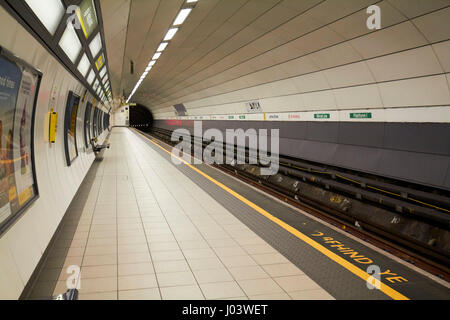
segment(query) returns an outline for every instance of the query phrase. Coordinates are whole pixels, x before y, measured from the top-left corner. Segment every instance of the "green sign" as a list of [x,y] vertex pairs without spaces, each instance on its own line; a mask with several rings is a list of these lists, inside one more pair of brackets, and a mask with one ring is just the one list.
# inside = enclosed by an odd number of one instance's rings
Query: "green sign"
[[331,115],[328,113],[323,113],[321,114],[315,114],[314,117],[316,119],[330,119]]
[[228,116],[229,121],[230,120],[234,120],[234,116]]
[[80,21],[83,32],[87,40],[89,38],[96,27],[97,27],[98,23],[95,9],[94,4],[92,0],[84,0],[77,11],[77,14]]
[[241,120],[245,120],[246,118],[246,117],[244,114],[243,116],[239,116],[240,121]]
[[353,119],[371,119],[372,117],[372,113],[350,113],[350,118]]

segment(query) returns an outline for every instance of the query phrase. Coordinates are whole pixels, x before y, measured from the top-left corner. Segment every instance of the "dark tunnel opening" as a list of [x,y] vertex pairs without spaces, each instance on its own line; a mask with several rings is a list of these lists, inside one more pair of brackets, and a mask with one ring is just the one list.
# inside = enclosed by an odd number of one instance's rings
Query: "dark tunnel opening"
[[153,126],[154,118],[152,112],[146,107],[140,104],[135,105],[137,106],[130,106],[129,114],[130,116],[130,126],[147,133],[150,132]]

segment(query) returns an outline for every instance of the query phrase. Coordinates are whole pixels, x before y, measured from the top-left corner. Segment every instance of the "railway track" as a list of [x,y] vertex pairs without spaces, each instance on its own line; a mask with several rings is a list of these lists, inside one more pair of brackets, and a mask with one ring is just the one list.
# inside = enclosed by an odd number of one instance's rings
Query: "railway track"
[[[214,167],[252,186],[257,189],[310,214],[338,228],[428,272],[446,281],[450,281],[450,261],[448,252],[436,247],[436,242],[431,241],[425,242],[409,237],[390,225],[386,228],[380,221],[385,222],[400,216],[403,221],[408,221],[407,225],[416,226],[415,232],[426,227],[435,238],[440,236],[440,242],[444,241],[444,250],[448,244],[448,215],[445,211],[448,198],[438,194],[428,194],[420,190],[408,193],[420,198],[425,205],[419,206],[381,194],[378,198],[364,188],[357,190],[354,185],[343,187],[329,179],[321,179],[313,175],[314,171],[325,170],[316,165],[312,168],[297,169],[290,163],[284,163],[286,159],[280,158],[280,174],[276,178],[266,179],[257,175],[258,166],[244,165],[221,165],[213,164]],[[167,130],[156,129],[146,136],[171,146],[175,145],[171,140],[171,132]],[[364,185],[382,185],[392,189],[396,187],[381,181],[373,181],[365,177],[357,177],[364,181]],[[348,173],[344,174],[332,168],[333,177],[348,177]],[[369,220],[375,215],[383,216],[378,222]],[[337,204],[326,199],[341,199]],[[434,199],[438,201],[431,204],[426,202]],[[399,186],[398,189],[405,190],[405,186]],[[443,210],[434,210],[431,205]],[[284,179],[283,183],[279,183],[279,179]],[[351,202],[350,209],[347,202]],[[296,190],[292,185],[298,186]]]

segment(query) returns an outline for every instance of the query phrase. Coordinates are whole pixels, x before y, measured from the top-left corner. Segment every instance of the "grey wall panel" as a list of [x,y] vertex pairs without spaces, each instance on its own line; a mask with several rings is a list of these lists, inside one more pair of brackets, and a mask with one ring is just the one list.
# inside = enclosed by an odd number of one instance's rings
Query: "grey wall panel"
[[272,128],[279,129],[280,129],[280,137],[292,139],[306,139],[308,131],[308,126],[306,122],[267,122],[271,124]]
[[450,161],[449,163],[449,167],[448,165],[447,173],[445,178],[444,185],[448,188],[446,189],[450,189]]
[[378,171],[382,159],[383,149],[346,145],[338,145],[332,164],[336,166],[344,167],[356,170],[367,172],[372,172],[374,173]]
[[399,151],[389,150],[384,150],[378,169],[379,174],[391,177],[400,177],[404,180],[435,186],[444,186],[445,178],[450,161],[450,157],[434,155]]
[[336,122],[307,122],[307,135],[306,140],[325,142],[336,143],[338,142],[339,128],[339,124]]
[[389,149],[410,151],[435,154],[450,155],[450,124],[428,123],[386,123],[385,147]]
[[[349,122],[345,123],[329,122],[316,123],[308,122],[232,121],[203,121],[203,129],[216,128],[225,134],[226,129],[251,128],[258,130],[262,128],[271,129],[280,129],[280,154],[297,158],[374,174],[446,189],[450,189],[450,156],[447,155],[449,142],[445,139],[448,125],[433,124],[425,125],[398,123],[387,124],[383,123],[371,123]],[[195,121],[174,121],[156,120],[155,126],[161,128],[172,130],[178,127],[192,128]],[[385,130],[385,126],[390,128]]]
[[385,128],[384,124],[376,123],[357,123],[343,122],[339,124],[339,136],[338,143],[342,144],[362,146],[375,147],[382,148],[384,142]]
[[338,147],[337,144],[317,142],[303,140],[289,139],[280,139],[280,154],[295,157],[301,158],[306,160],[313,161],[330,164],[333,163],[334,155]]

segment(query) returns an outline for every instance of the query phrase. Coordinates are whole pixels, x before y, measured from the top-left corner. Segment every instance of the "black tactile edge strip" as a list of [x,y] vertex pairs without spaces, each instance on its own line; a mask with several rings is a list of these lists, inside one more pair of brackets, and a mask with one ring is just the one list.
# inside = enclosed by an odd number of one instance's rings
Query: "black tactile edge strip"
[[[369,290],[364,281],[307,244],[257,212],[188,167],[183,165],[176,167],[253,231],[282,254],[324,289],[337,299],[390,299],[383,292],[376,290]],[[211,177],[222,183],[283,221],[335,252],[332,248],[328,247],[320,238],[314,238],[310,235],[318,231],[343,243],[350,248],[373,260],[375,264],[380,266],[382,271],[389,270],[407,279],[407,283],[390,283],[385,280],[382,282],[411,299],[450,299],[450,290],[430,279],[342,234],[304,215],[299,212],[256,191],[250,187],[219,171],[206,165],[195,166]],[[171,161],[169,154],[159,149],[143,137],[137,134],[144,141],[167,160]],[[359,264],[358,267],[364,270],[368,266]],[[347,260],[351,261],[347,256],[339,255]]]

